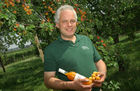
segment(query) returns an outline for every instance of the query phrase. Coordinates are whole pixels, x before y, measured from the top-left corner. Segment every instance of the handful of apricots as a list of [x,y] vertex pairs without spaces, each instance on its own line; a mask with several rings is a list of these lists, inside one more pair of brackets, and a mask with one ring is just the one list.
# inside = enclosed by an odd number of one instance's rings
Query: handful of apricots
[[101,79],[99,74],[101,73],[99,72],[93,72],[91,76],[89,78],[85,78],[89,80],[90,81],[84,82],[83,83],[83,84],[88,85],[92,84],[95,80],[100,80]]

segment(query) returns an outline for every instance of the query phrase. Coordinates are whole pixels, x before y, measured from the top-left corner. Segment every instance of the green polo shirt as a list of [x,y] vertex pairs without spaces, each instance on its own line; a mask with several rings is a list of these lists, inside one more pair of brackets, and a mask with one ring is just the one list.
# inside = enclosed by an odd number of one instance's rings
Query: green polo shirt
[[64,40],[60,37],[48,46],[46,48],[44,52],[44,60],[45,58],[44,65],[44,70],[45,72],[52,71],[56,71],[56,77],[57,77],[62,80],[68,81],[67,77],[64,75],[58,72],[58,69],[61,68],[67,71],[74,71],[78,73],[87,77],[90,77],[93,72],[93,71],[97,71],[95,64],[95,62],[99,61],[101,58],[101,57],[97,51],[89,38],[83,35],[79,35],[75,34],[76,36],[76,40],[74,44],[72,41],[70,41]]

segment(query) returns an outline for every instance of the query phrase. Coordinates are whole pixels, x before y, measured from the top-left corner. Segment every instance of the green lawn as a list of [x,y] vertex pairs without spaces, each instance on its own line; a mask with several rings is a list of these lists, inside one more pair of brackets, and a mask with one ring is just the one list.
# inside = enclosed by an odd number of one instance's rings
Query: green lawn
[[[52,91],[51,89],[47,89],[44,85],[43,78],[43,64],[40,58],[39,58],[35,56],[25,60],[17,62],[15,62],[6,66],[6,72],[5,74],[2,70],[2,68],[0,68],[0,91]],[[130,65],[126,68],[126,71],[122,72],[118,72],[118,69],[116,68],[108,69],[108,76],[107,81],[113,80],[119,82],[120,84],[120,90],[117,91],[140,91],[140,87],[139,89],[140,83],[140,76],[139,78],[140,70],[140,45],[140,33],[138,33],[135,40],[131,41],[128,40],[126,36],[121,36],[120,39],[124,49],[125,49],[125,55],[126,53],[129,60],[125,60],[128,61]]]
[[[34,57],[21,61],[10,64],[6,66],[6,73],[2,72],[2,70],[0,67],[0,91],[2,90],[3,91],[48,91],[48,89],[44,86],[43,79],[43,64],[41,60],[37,57]],[[51,91],[50,89],[49,91]]]

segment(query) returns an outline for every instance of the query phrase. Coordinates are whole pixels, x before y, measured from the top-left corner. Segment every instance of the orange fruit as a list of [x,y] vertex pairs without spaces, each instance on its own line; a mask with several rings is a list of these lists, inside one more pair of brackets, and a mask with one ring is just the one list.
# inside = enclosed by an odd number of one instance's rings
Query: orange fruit
[[16,0],[17,3],[20,3],[20,0]]
[[104,42],[103,46],[106,47],[106,44]]
[[93,77],[92,78],[93,83],[94,81],[94,80],[97,78]]
[[83,82],[84,85],[88,85],[92,84],[92,80],[88,78],[85,78],[89,80],[90,81],[87,81]]
[[47,6],[44,6],[44,8],[47,8]]
[[24,9],[25,11],[29,11],[28,10],[25,6]]
[[46,12],[45,15],[48,15],[48,12]]
[[41,24],[44,24],[45,20],[43,19],[41,22]]
[[14,11],[12,12],[15,14],[18,12]]
[[76,75],[76,73],[74,72],[69,72],[65,74],[68,78],[70,80],[74,80],[74,79]]
[[19,27],[19,24],[18,23],[14,24],[18,27]]
[[31,7],[27,6],[25,7],[28,9]]
[[92,77],[89,77],[89,80],[92,80]]
[[52,11],[53,15],[56,11]]
[[12,30],[16,31],[18,29],[15,28]]
[[22,4],[22,7],[25,7],[25,4]]
[[73,4],[77,7],[78,7],[78,4]]
[[92,73],[92,77],[95,77],[97,75],[93,74]]
[[58,2],[61,0],[56,0]]
[[100,80],[100,77],[98,76],[94,77],[97,79],[95,80]]
[[101,40],[102,43],[105,41]]

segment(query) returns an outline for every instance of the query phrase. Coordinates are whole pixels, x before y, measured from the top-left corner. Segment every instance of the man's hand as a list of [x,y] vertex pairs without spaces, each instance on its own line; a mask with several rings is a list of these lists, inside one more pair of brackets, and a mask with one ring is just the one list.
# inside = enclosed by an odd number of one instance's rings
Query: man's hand
[[92,86],[93,84],[88,85],[84,85],[83,82],[87,82],[89,80],[85,79],[77,79],[79,80],[74,80],[73,83],[72,88],[76,90],[77,91],[91,91],[92,90]]
[[97,68],[98,72],[100,72],[100,74],[99,74],[101,79],[99,80],[95,80],[93,84],[93,87],[101,87],[103,82],[104,82],[104,81],[106,77],[106,71],[107,73],[106,64],[102,61],[104,60],[99,60],[99,61],[95,63],[95,64]]
[[101,87],[103,82],[104,82],[105,78],[106,77],[104,73],[100,73],[99,76],[100,76],[100,80],[94,80],[93,85],[93,87]]

